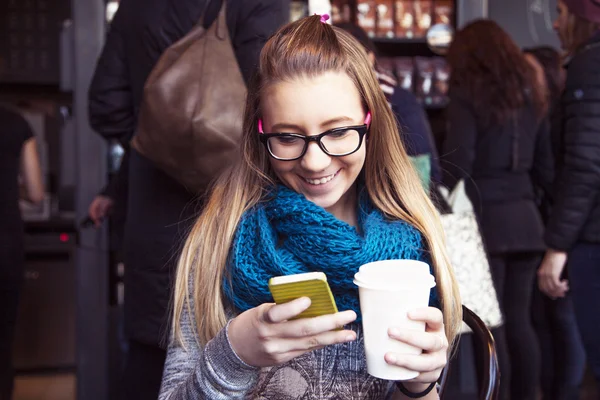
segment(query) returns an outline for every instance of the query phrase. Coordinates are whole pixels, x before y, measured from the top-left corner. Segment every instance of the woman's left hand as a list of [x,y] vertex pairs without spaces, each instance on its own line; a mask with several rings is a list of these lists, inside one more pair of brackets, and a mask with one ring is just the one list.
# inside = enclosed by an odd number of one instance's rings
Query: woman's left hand
[[392,327],[389,329],[388,334],[391,338],[419,348],[423,349],[423,353],[419,355],[398,354],[389,352],[385,355],[385,359],[388,364],[399,366],[420,373],[417,377],[409,381],[403,382],[410,391],[410,387],[421,388],[424,384],[429,384],[438,380],[444,367],[447,365],[447,356],[449,344],[445,332],[442,312],[438,309],[433,307],[428,307],[415,310],[408,313],[409,319],[416,321],[422,321],[426,323],[426,327],[425,332]]

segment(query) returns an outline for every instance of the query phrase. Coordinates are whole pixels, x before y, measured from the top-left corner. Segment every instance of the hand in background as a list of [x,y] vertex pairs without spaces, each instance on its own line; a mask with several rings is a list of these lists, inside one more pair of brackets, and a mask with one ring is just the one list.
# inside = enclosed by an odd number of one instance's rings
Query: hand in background
[[310,307],[310,298],[304,297],[284,304],[264,304],[244,312],[231,321],[228,328],[228,337],[232,348],[241,360],[252,366],[259,367],[265,367],[279,365],[303,354],[329,345],[356,340],[356,332],[349,330],[335,330],[357,319],[355,311],[348,311],[311,318],[306,318],[290,320]]
[[99,227],[104,219],[111,213],[114,205],[114,201],[110,198],[106,196],[102,195],[97,195],[94,199],[90,205],[88,211],[89,216],[94,223],[96,227]]
[[541,265],[538,270],[538,285],[541,291],[552,299],[564,297],[569,290],[568,281],[560,279],[567,262],[567,254],[566,252],[549,249],[546,253]]

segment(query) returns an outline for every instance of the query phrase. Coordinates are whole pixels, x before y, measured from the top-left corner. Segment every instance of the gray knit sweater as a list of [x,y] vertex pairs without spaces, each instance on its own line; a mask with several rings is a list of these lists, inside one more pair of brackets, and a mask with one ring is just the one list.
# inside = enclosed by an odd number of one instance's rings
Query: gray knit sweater
[[195,333],[195,321],[184,311],[181,322],[184,346],[172,342],[168,350],[159,400],[179,400],[208,399],[213,400],[234,399],[286,400],[299,399],[380,400],[389,399],[394,391],[394,387],[391,382],[373,378],[367,374],[362,332],[359,324],[354,324],[349,327],[357,332],[357,340],[351,343],[328,346],[322,349],[308,353],[280,366],[260,369],[248,365],[238,358],[230,345],[226,327],[202,349],[197,343]]

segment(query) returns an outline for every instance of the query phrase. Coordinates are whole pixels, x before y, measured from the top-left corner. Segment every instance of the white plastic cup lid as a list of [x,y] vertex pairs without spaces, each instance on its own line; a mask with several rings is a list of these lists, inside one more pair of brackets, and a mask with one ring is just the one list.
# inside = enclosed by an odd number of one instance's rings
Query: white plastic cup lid
[[385,289],[404,289],[416,286],[422,287],[424,285],[430,288],[436,286],[435,277],[431,274],[429,265],[423,262],[415,260],[383,260],[362,265],[354,277],[354,283],[361,287],[365,287]]

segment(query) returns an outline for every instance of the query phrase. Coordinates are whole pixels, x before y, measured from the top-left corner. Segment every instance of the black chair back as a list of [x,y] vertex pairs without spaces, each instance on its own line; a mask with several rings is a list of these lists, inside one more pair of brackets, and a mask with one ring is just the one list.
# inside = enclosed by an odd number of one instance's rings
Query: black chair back
[[[463,320],[468,327],[472,330],[476,355],[480,358],[475,364],[481,366],[479,387],[481,400],[494,400],[498,399],[500,375],[497,356],[494,339],[492,334],[479,317],[467,307],[463,306]],[[444,388],[447,381],[449,371],[452,367],[452,359],[440,377],[440,398],[444,400]]]

